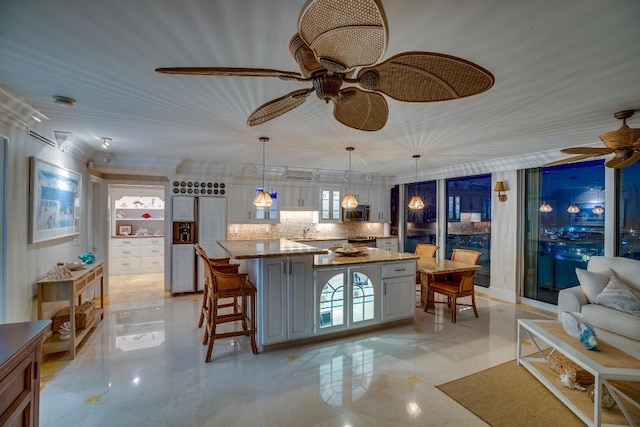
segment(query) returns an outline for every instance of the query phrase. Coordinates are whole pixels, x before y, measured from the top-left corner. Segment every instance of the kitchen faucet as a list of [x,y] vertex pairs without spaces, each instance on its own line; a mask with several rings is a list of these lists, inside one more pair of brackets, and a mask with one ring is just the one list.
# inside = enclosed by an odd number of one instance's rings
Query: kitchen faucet
[[307,233],[311,230],[308,228],[303,228],[303,238],[306,238]]

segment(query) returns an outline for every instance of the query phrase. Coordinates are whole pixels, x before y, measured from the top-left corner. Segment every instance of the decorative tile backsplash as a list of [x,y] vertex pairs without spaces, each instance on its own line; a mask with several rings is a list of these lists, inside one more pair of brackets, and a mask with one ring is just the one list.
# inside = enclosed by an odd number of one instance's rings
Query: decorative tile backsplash
[[304,228],[310,228],[305,237],[314,238],[360,236],[384,236],[384,224],[380,223],[342,223],[338,224],[328,223],[313,223],[313,212],[309,211],[282,211],[280,214],[280,224],[228,224],[228,240],[235,240],[257,239],[268,238],[302,238]]

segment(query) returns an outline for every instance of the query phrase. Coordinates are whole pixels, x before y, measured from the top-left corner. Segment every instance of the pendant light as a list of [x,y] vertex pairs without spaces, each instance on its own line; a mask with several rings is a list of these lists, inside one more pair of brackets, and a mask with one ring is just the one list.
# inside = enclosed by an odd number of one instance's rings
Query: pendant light
[[351,152],[354,151],[354,147],[347,147],[346,149],[349,153],[349,159],[348,182],[348,194],[345,195],[341,202],[341,206],[345,209],[355,209],[358,205],[358,201],[354,194],[352,194],[350,190],[351,180]]
[[574,175],[572,178],[571,176],[572,182],[572,183],[571,205],[567,208],[567,212],[571,214],[579,213],[580,211],[579,207],[574,203],[575,184],[575,180],[576,178]]
[[[543,201],[543,203],[539,208],[539,212],[544,213],[548,213],[553,211],[553,207],[548,203],[545,201]],[[542,191],[544,194],[544,183],[543,181],[541,186],[543,191]]]
[[604,209],[602,205],[600,205],[600,190],[599,181],[595,181],[598,185],[598,193],[597,204],[592,210],[593,213],[599,215],[603,214],[604,213]]
[[417,184],[418,178],[418,168],[417,164],[418,160],[421,156],[418,154],[412,156],[415,160],[415,181],[414,183],[415,187],[415,191],[414,195],[409,202],[408,208],[414,210],[420,210],[424,208],[424,203],[422,199],[418,195],[418,182]]
[[272,207],[273,201],[269,193],[265,191],[265,145],[270,139],[266,137],[260,137],[259,139],[263,144],[263,162],[262,185],[262,189],[256,196],[253,203],[256,207],[263,208],[267,208]]

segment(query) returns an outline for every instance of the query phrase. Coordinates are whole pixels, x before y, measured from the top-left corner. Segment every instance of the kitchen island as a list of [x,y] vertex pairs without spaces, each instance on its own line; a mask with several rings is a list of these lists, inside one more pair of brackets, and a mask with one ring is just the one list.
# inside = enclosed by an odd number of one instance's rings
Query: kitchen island
[[375,248],[362,248],[362,252],[353,256],[345,256],[286,239],[259,239],[255,240],[218,241],[219,245],[233,258],[245,261],[249,278],[258,290],[257,303],[257,316],[258,344],[263,350],[363,332],[413,321],[415,306],[415,276],[417,255],[380,250]]

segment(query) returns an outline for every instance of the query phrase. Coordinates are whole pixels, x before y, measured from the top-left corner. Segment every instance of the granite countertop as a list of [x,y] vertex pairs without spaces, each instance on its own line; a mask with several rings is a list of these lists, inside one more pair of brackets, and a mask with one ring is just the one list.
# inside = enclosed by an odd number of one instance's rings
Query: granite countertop
[[321,249],[297,242],[285,239],[255,239],[251,240],[224,240],[216,242],[233,258],[238,259],[245,259],[288,256],[297,256],[323,254],[327,253],[327,249]]
[[397,252],[382,250],[374,248],[365,248],[364,251],[356,256],[345,256],[332,252],[314,256],[314,268],[333,267],[355,264],[360,264],[403,261],[419,259],[419,256],[412,253]]

